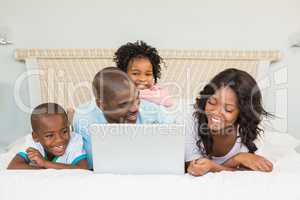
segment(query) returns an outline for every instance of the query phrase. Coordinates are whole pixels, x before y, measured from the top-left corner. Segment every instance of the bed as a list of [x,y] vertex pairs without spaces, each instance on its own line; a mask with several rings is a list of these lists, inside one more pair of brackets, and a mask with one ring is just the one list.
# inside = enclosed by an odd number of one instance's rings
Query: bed
[[[84,199],[94,199],[98,197],[108,199],[192,199],[260,199],[264,198],[273,199],[300,199],[300,192],[298,188],[300,176],[300,155],[294,150],[300,142],[288,134],[266,130],[264,137],[260,141],[259,153],[269,158],[274,164],[274,171],[270,173],[265,173],[248,171],[232,172],[210,173],[202,177],[193,177],[186,174],[181,176],[169,175],[129,175],[95,174],[89,171],[79,170],[69,170],[9,171],[5,170],[6,165],[30,135],[21,138],[12,144],[5,153],[0,155],[0,199],[51,199],[55,198]],[[23,109],[29,112],[31,108],[42,102],[49,101],[60,103],[66,108],[72,108],[87,101],[92,97],[90,83],[95,73],[104,67],[114,65],[112,60],[114,49],[17,49],[15,53],[15,59],[26,64],[30,94],[30,106],[23,105]],[[245,70],[254,76],[262,87],[264,83],[263,79],[268,75],[270,63],[279,61],[281,52],[275,51],[206,50],[160,50],[160,55],[166,60],[163,67],[162,78],[159,83],[168,89],[176,102],[175,106],[170,108],[170,112],[174,112],[178,123],[184,123],[186,109],[186,105],[191,104],[204,84],[218,72],[226,68],[233,67]]]

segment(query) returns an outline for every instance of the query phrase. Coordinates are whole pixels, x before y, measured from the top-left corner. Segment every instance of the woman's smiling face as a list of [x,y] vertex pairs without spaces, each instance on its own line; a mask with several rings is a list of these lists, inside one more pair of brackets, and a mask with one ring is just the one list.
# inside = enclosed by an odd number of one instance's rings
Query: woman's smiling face
[[208,122],[208,128],[214,132],[222,131],[224,129],[228,127],[232,127],[235,123],[236,122],[239,115],[239,111],[237,95],[236,94],[230,87],[221,87],[211,96],[208,99],[205,106],[205,112],[207,116]]

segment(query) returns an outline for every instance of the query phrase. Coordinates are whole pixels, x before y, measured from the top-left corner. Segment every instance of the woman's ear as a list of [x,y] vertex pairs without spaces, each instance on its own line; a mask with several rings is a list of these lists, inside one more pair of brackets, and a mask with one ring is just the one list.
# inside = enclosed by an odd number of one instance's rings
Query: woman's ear
[[39,142],[37,133],[33,131],[32,133],[32,137],[34,141],[35,142]]

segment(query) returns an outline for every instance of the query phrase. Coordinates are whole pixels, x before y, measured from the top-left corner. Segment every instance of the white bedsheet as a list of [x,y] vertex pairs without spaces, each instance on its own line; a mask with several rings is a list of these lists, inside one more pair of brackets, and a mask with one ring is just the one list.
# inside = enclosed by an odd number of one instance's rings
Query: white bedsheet
[[232,172],[210,173],[202,177],[194,177],[187,175],[180,176],[166,175],[142,175],[138,176],[126,175],[94,174],[93,172],[82,170],[37,170],[33,171],[27,170],[9,171],[4,169],[11,152],[0,155],[1,160],[0,181],[0,200],[14,199],[18,200],[27,199],[39,199],[44,200],[57,198],[58,199],[124,199],[200,199],[226,199],[230,200],[241,199],[245,200],[273,199],[284,199],[289,200],[291,199],[300,200],[300,155],[295,152],[294,148],[299,145],[299,141],[286,134],[282,134],[268,133],[259,153],[267,157],[273,161],[274,165],[274,171],[270,173],[265,173],[248,171]]

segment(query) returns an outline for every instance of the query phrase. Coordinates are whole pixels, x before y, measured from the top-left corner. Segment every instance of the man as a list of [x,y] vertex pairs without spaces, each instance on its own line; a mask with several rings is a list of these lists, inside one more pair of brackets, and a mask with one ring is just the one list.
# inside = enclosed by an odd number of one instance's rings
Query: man
[[94,78],[92,85],[95,98],[89,103],[81,105],[76,109],[73,122],[74,131],[82,135],[84,142],[84,149],[86,150],[88,159],[89,169],[93,169],[90,135],[88,129],[90,125],[95,124],[118,123],[125,123],[148,124],[157,123],[164,124],[173,122],[172,118],[166,115],[166,112],[163,107],[147,101],[139,99],[139,92],[132,80],[128,76],[128,75],[115,67],[107,67],[97,73]]

